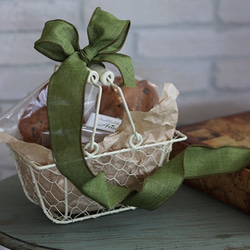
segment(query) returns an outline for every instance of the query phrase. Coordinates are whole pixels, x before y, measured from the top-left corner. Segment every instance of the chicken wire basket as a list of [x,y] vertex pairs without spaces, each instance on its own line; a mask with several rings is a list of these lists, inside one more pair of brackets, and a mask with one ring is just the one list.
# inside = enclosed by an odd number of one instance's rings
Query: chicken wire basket
[[[88,82],[99,89],[96,113],[92,135],[90,140],[83,149],[87,165],[91,165],[93,175],[97,175],[99,171],[104,171],[107,183],[118,185],[122,187],[138,189],[142,186],[145,176],[150,176],[150,166],[161,167],[163,163],[168,162],[173,143],[185,140],[186,136],[175,129],[173,138],[164,142],[145,144],[141,145],[142,138],[140,134],[136,132],[134,123],[129,113],[127,105],[121,90],[118,86],[113,83],[114,77],[113,73],[98,67],[90,70]],[[59,224],[66,224],[121,212],[136,209],[136,207],[122,205],[118,205],[114,208],[110,209],[106,209],[95,201],[82,194],[66,177],[62,175],[55,164],[42,166],[28,159],[16,151],[10,145],[10,152],[16,166],[19,178],[26,196],[31,202],[40,206],[47,217],[52,221]],[[130,147],[100,154],[98,152],[98,143],[94,142],[95,138],[101,95],[101,88],[99,82],[105,85],[111,85],[117,88],[123,100],[126,112],[128,115],[132,128],[133,133],[130,137],[129,142]]]
[[[119,205],[113,209],[106,209],[96,202],[81,194],[67,178],[60,173],[55,164],[40,166],[14,151],[11,147],[10,149],[11,155],[13,157],[22,186],[25,194],[30,201],[42,207],[43,211],[48,218],[55,223],[64,224],[80,221],[92,218],[96,218],[101,216],[135,209],[135,207]],[[146,172],[144,164],[149,160],[154,161],[156,165],[161,166],[162,163],[168,161],[170,153],[172,149],[172,143],[184,140],[186,137],[177,130],[173,139],[165,143],[148,145],[139,147],[133,150],[127,149],[101,155],[97,155],[85,158],[87,162],[90,160],[102,166],[102,171],[106,168],[112,169],[116,173],[113,177],[106,176],[108,182],[115,182],[126,187],[126,182],[122,183],[119,183],[119,175],[125,175],[141,183],[137,176],[138,172],[142,171]],[[137,164],[137,168],[135,173],[129,173],[126,169],[131,164]],[[127,158],[127,161],[119,168],[112,164],[118,161],[124,161],[124,154]],[[139,165],[134,161],[135,155],[141,155],[143,160]],[[155,154],[158,156],[156,160]]]

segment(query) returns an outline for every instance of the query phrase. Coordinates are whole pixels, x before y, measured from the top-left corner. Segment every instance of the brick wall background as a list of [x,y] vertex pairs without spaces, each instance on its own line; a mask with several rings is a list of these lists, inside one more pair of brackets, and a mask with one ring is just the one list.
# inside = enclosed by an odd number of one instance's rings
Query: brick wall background
[[[187,124],[211,118],[238,112],[249,110],[250,102],[250,0],[189,0],[183,1],[175,0],[108,0],[104,1],[98,0],[87,1],[83,0],[0,0],[0,115],[13,105],[35,87],[49,78],[53,71],[54,62],[40,54],[33,49],[34,42],[39,38],[45,22],[52,19],[59,18],[67,20],[76,26],[80,34],[81,48],[87,44],[86,29],[88,22],[93,11],[98,6],[122,19],[130,19],[132,24],[126,43],[121,52],[130,55],[134,62],[135,71],[137,75],[156,83],[173,82],[180,91],[178,101],[180,114],[179,119],[179,125]],[[0,145],[0,180],[16,173],[5,145]]]

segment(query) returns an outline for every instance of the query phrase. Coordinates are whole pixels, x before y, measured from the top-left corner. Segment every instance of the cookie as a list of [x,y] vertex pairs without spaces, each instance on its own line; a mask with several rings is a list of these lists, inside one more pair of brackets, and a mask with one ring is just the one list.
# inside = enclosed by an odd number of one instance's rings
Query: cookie
[[[159,103],[159,98],[157,92],[153,86],[149,82],[145,80],[140,81],[136,80],[136,87],[125,87],[123,81],[122,77],[116,77],[114,83],[120,87],[122,91],[127,104],[130,111],[138,111],[147,112],[152,109],[155,105]],[[102,86],[102,96],[100,108],[100,113],[105,115],[118,118],[122,118],[125,111],[124,105],[121,97],[116,89],[112,87],[108,86]]]
[[47,98],[48,84],[45,84],[40,90],[35,100],[32,101],[24,111],[19,121],[18,128],[23,138],[23,141],[27,142],[31,142],[38,143],[40,138],[40,134],[45,131],[48,131],[49,129],[47,113]]
[[27,110],[24,112],[19,122],[18,128],[23,138],[23,141],[28,142],[38,143],[40,138],[41,133],[49,130],[48,120],[47,113],[47,106],[43,106],[33,113],[32,112],[29,116]]

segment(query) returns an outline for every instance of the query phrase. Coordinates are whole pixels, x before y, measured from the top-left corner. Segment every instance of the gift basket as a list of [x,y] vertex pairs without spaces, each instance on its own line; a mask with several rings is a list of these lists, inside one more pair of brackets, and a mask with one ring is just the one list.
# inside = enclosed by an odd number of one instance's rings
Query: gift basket
[[[139,190],[143,183],[144,178],[154,171],[164,163],[169,160],[169,156],[174,142],[185,140],[184,134],[172,129],[173,137],[161,142],[143,143],[143,138],[141,134],[136,131],[134,122],[120,87],[114,84],[114,76],[112,72],[105,69],[100,66],[94,66],[95,70],[89,69],[90,73],[87,84],[94,86],[98,91],[98,95],[93,125],[91,132],[88,137],[89,142],[83,145],[83,150],[85,159],[93,174],[96,175],[101,171],[105,172],[107,182],[135,190]],[[64,224],[124,211],[135,209],[135,206],[118,204],[113,209],[108,209],[81,193],[58,169],[48,148],[44,148],[40,145],[34,145],[30,143],[24,146],[23,141],[18,141],[13,138],[6,138],[17,169],[18,174],[25,194],[30,201],[41,206],[44,212],[49,219],[56,223]],[[126,117],[123,121],[123,126],[127,127],[128,132],[121,128],[123,134],[129,133],[127,137],[127,146],[121,149],[115,145],[109,150],[105,150],[105,146],[103,142],[98,144],[95,140],[96,138],[96,132],[101,132],[96,128],[100,127],[99,112],[101,100],[101,85],[111,85],[118,90],[125,105]],[[116,143],[115,134],[106,131],[106,144],[112,143]],[[111,117],[103,116],[110,119],[104,125],[113,126]],[[36,96],[37,89],[29,96]],[[86,129],[84,126],[81,133],[86,134]],[[11,109],[15,111],[19,104]],[[9,111],[10,115],[16,112]],[[174,87],[169,83],[168,87]]]
[[[35,49],[52,59],[61,62],[50,79],[33,91],[0,118],[0,134],[1,142],[5,142],[9,147],[25,194],[30,201],[40,206],[48,218],[56,223],[64,224],[115,213],[134,209],[141,206],[134,199],[139,193],[143,195],[142,189],[146,186],[144,182],[168,161],[173,143],[186,138],[183,134],[175,130],[178,114],[176,99],[178,92],[173,84],[165,84],[160,99],[154,85],[144,80],[135,80],[132,63],[128,56],[116,53],[124,43],[130,25],[130,21],[122,21],[117,19],[112,15],[97,8],[93,14],[88,27],[88,36],[90,44],[81,50],[78,44],[78,33],[73,25],[63,20],[53,20],[46,23],[40,39],[35,42]],[[119,70],[120,76],[115,76],[113,72],[106,68],[105,62],[114,64]]]
[[[146,80],[135,79],[131,57],[118,53],[125,41],[131,22],[118,19],[109,13],[97,8],[94,12],[88,25],[88,33],[89,45],[80,50],[78,32],[73,25],[63,20],[54,20],[46,22],[40,39],[35,42],[35,49],[51,59],[60,62],[49,80],[39,86],[12,108],[0,117],[0,142],[5,143],[9,146],[25,194],[30,201],[39,205],[50,220],[56,223],[65,224],[138,208],[152,210],[158,207],[175,193],[185,178],[195,178],[200,176],[237,170],[249,161],[249,150],[230,148],[217,150],[203,147],[189,147],[169,161],[173,143],[185,140],[186,136],[176,130],[178,111],[176,100],[178,91],[173,84],[165,83],[160,98],[154,86]],[[106,64],[113,64],[120,72],[116,77],[113,72],[107,69]],[[227,154],[230,161],[235,160],[229,165],[223,154]]]

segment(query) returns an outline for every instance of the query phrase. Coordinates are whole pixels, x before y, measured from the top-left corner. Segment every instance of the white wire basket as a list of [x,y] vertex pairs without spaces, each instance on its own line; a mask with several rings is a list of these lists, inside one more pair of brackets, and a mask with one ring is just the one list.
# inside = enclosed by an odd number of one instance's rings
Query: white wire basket
[[[141,145],[141,135],[136,132],[134,124],[130,115],[120,88],[113,83],[114,78],[112,73],[99,68],[91,69],[90,77],[88,81],[99,89],[96,114],[92,137],[89,143],[84,146],[85,158],[87,164],[92,166],[91,172],[96,176],[100,170],[104,172],[108,183],[134,189],[139,189],[142,184],[145,177],[149,175],[152,168],[161,167],[163,163],[168,162],[173,143],[185,140],[186,136],[178,131],[175,131],[173,138],[164,142],[145,144]],[[10,152],[16,166],[19,178],[25,194],[30,201],[40,206],[47,217],[52,221],[59,224],[66,224],[121,212],[137,209],[131,206],[118,205],[112,209],[107,209],[84,195],[65,177],[60,173],[55,164],[41,166],[36,163],[31,161],[17,152],[10,146]],[[110,84],[119,89],[125,105],[125,109],[129,117],[133,132],[129,140],[130,147],[110,152],[98,154],[98,143],[94,142],[98,117],[101,94],[101,87],[97,84],[98,80],[107,85]]]
[[[67,178],[62,175],[54,164],[44,166],[40,166],[14,151],[12,148],[10,148],[11,154],[14,160],[21,183],[25,194],[30,201],[38,205],[40,205],[45,215],[52,221],[59,224],[65,224],[116,213],[129,210],[134,210],[135,207],[121,205],[109,211],[96,202],[81,194]],[[168,161],[170,153],[172,149],[172,143],[185,140],[185,136],[179,132],[177,130],[173,139],[163,143],[153,144],[136,148],[136,150],[126,149],[86,158],[86,161],[91,160],[102,166],[102,170],[109,168],[109,173],[112,168],[115,175],[110,177],[106,176],[108,182],[112,182],[119,183],[119,175],[127,175],[127,179],[133,179],[140,184],[142,180],[137,179],[139,171],[146,172],[145,164],[149,161],[151,162],[155,162],[155,165],[160,166],[164,162]],[[113,164],[119,161],[124,161],[124,156],[126,156],[127,160],[119,169]],[[135,170],[137,171],[133,173],[129,173],[126,169],[132,164]],[[134,159],[141,155],[142,161],[139,165]],[[127,186],[127,182],[123,183],[120,183],[120,186]],[[138,167],[134,167],[135,163]]]

